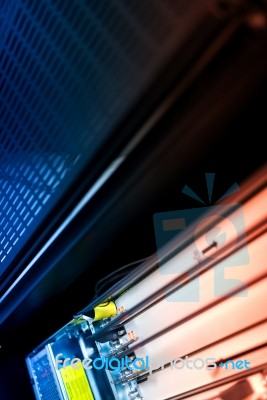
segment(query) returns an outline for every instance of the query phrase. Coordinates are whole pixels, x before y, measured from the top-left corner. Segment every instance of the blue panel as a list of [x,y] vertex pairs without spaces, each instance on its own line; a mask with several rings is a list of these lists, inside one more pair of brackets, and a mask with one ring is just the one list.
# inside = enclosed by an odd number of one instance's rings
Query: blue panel
[[[174,3],[164,0],[129,1],[123,0],[1,0],[0,5],[0,78],[1,82],[0,107],[0,266],[2,272],[6,269],[53,205],[53,201],[59,197],[113,131],[116,125],[141,96],[147,86],[162,68],[166,60],[175,50],[177,22]],[[179,1],[179,7],[187,2]]]
[[28,359],[28,362],[30,367],[30,371],[34,381],[35,386],[35,390],[38,396],[38,398],[48,400],[61,400],[62,396],[60,391],[59,386],[53,373],[52,367],[49,360],[47,353],[45,349],[40,351],[40,352]]

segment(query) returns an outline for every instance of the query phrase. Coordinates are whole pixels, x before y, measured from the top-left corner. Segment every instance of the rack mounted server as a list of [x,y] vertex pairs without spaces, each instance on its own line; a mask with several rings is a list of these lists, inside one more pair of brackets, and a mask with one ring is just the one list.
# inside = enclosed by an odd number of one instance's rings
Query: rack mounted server
[[[155,255],[74,316],[70,322],[27,356],[27,364],[34,390],[37,399],[69,400],[94,399],[121,400],[136,399],[152,400],[180,399],[201,400],[206,399],[264,400],[267,395],[266,377],[267,371],[267,298],[266,231],[266,205],[267,197],[266,168],[251,178],[239,193],[231,196],[202,216]],[[213,235],[214,240],[208,247],[207,242]]]

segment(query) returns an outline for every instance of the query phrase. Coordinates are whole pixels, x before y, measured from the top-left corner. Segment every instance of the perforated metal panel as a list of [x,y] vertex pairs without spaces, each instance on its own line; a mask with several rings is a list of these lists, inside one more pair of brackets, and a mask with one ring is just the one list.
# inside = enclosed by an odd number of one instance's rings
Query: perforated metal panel
[[111,133],[116,125],[141,95],[175,50],[179,34],[179,15],[186,1],[142,0],[1,0],[0,4],[1,16],[0,70],[1,88],[0,130],[0,265],[3,272],[53,205],[53,199],[65,190],[73,178],[95,153]]

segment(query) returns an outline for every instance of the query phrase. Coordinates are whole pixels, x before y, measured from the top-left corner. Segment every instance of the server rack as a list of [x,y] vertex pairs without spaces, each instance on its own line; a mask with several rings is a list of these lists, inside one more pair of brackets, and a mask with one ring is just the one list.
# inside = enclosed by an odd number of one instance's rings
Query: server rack
[[[14,330],[33,308],[37,309],[60,287],[63,294],[65,289],[87,266],[87,253],[83,249],[84,259],[77,264],[70,265],[66,260],[70,254],[66,251],[75,246],[80,239],[90,235],[96,224],[94,201],[98,194],[99,183],[103,177],[107,177],[103,184],[107,199],[112,198],[111,206],[123,197],[126,192],[130,193],[129,187],[123,180],[124,192],[121,197],[114,188],[115,195],[106,189],[111,178],[126,165],[125,170],[130,183],[142,182],[135,195],[141,193],[143,181],[158,180],[159,175],[154,167],[159,158],[164,157],[164,149],[168,148],[169,163],[163,163],[164,179],[172,172],[183,170],[185,163],[172,162],[175,157],[174,150],[182,148],[181,152],[190,154],[192,163],[196,154],[189,153],[192,140],[201,151],[214,142],[212,136],[220,130],[222,122],[228,121],[237,110],[262,82],[266,69],[264,37],[266,1],[257,1],[201,2],[195,1],[167,2],[154,0],[146,3],[144,11],[153,10],[154,22],[162,17],[160,11],[168,4],[164,12],[166,36],[163,32],[160,58],[158,42],[153,33],[156,25],[146,24],[150,14],[142,15],[142,26],[137,35],[147,29],[152,35],[141,35],[145,42],[140,39],[147,55],[153,47],[156,63],[147,63],[148,71],[147,76],[137,73],[133,81],[129,80],[124,74],[120,74],[127,83],[137,82],[135,96],[126,96],[130,103],[121,103],[128,109],[123,108],[114,121],[101,130],[101,140],[92,158],[88,151],[88,120],[83,113],[90,101],[85,80],[94,81],[86,68],[88,61],[83,52],[76,59],[74,69],[67,71],[67,80],[57,85],[57,89],[66,95],[67,102],[58,102],[56,96],[47,100],[47,87],[40,89],[40,96],[48,114],[51,118],[50,130],[31,131],[34,140],[31,146],[27,147],[28,130],[18,128],[16,113],[10,113],[11,108],[7,100],[8,111],[6,115],[10,116],[10,127],[15,120],[13,127],[14,136],[5,136],[4,147],[5,160],[3,171],[3,186],[9,188],[16,184],[17,194],[21,201],[25,200],[23,195],[31,190],[33,195],[41,199],[42,206],[36,214],[36,223],[27,230],[23,224],[18,223],[24,236],[19,237],[21,247],[16,247],[14,252],[5,247],[9,260],[3,259],[6,266],[1,284],[1,321],[8,336],[11,325]],[[169,259],[176,259],[171,249],[167,257],[160,252],[132,274],[129,279],[123,280],[108,293],[100,297],[83,310],[64,328],[35,349],[34,353],[29,355],[27,361],[36,393],[40,397],[40,391],[51,388],[50,396],[72,396],[66,389],[68,382],[55,367],[54,362],[57,351],[62,352],[64,356],[84,358],[90,354],[98,355],[105,343],[103,335],[106,329],[116,336],[117,326],[121,327],[122,337],[114,348],[119,347],[120,357],[131,355],[138,358],[146,357],[142,350],[134,347],[141,339],[143,345],[147,347],[146,340],[153,338],[153,343],[158,343],[157,330],[151,321],[155,319],[153,309],[158,311],[156,320],[163,314],[166,325],[159,321],[163,343],[170,338],[169,333],[163,334],[173,319],[173,315],[169,316],[164,307],[160,285],[149,301],[146,297],[149,291],[150,283],[146,286],[146,282],[154,282],[152,273],[157,269],[158,261],[163,270]],[[45,27],[47,20],[41,16],[50,14],[52,21],[62,20],[61,11],[65,19],[65,11],[70,19],[64,26],[64,34],[76,41],[83,40],[79,24],[81,13],[80,6],[74,5],[74,12],[65,9],[65,2],[61,2],[62,10],[56,11],[52,2],[40,8],[46,13],[39,12],[39,1],[3,2],[3,8],[10,18],[12,28],[4,33],[5,40],[3,43],[5,50],[3,67],[12,68],[12,75],[18,79],[19,64],[14,66],[12,57],[21,57],[21,48],[29,49],[31,38],[25,28],[39,13],[35,26],[43,31],[44,44],[49,39]],[[108,370],[98,372],[98,379],[87,371],[81,376],[70,375],[69,378],[82,380],[85,393],[88,398],[88,384],[95,397],[120,396],[155,396],[165,396],[161,391],[174,369],[169,366],[173,354],[167,354],[166,368],[160,367],[158,373],[138,375],[139,380],[128,378],[132,386],[127,382],[112,384],[117,378]],[[158,140],[152,151],[146,152],[145,160],[138,159],[134,166],[128,160],[136,148],[138,153],[147,137],[149,141],[157,129],[153,130],[158,123],[171,117],[178,127],[179,135],[165,134],[165,123],[160,138],[166,136],[166,140]],[[236,391],[243,391],[244,396],[252,390],[249,377],[246,383],[231,387],[234,383],[233,378],[221,376],[220,397],[235,396]],[[110,296],[115,303],[116,309],[125,312],[101,321],[93,321],[92,312],[100,304],[106,303]],[[218,382],[207,382],[203,376],[202,387],[188,388],[179,387],[180,394],[173,397],[200,396],[206,391],[212,395],[218,393],[216,386]],[[59,57],[53,46],[53,53],[47,53],[51,64],[45,64],[41,53],[27,55],[27,62],[36,62],[37,66],[33,71],[38,71],[38,66],[47,65],[47,71],[59,73],[60,69],[53,70],[53,60]],[[88,2],[82,15],[85,19],[95,11],[100,21],[101,29],[105,29],[106,15],[94,2]],[[7,97],[11,101],[16,89],[4,68]],[[82,98],[82,107],[76,109],[76,116],[69,112],[69,99]],[[261,365],[253,370],[255,385],[259,385],[262,391],[261,377],[265,375]],[[126,52],[119,59],[121,63],[120,67],[125,70],[125,64],[133,64],[134,54]],[[34,102],[36,89],[34,85],[28,93],[31,102],[27,103],[28,111],[40,106]],[[105,201],[97,211],[98,221],[104,214],[105,218],[111,207]],[[65,226],[66,216],[70,216],[78,203],[83,205],[69,226]],[[37,176],[42,172],[42,184],[36,184],[36,168],[32,166],[37,159],[43,169],[37,170]],[[193,238],[192,231],[187,241],[178,246],[174,246],[183,257],[183,251]],[[108,97],[114,99],[118,93],[116,88],[124,86],[119,79]],[[160,281],[165,288],[172,274],[160,274]],[[31,129],[36,121],[36,113],[27,114]],[[137,304],[135,298],[142,282],[145,289]],[[251,328],[260,339],[263,325],[258,328],[256,323]],[[46,179],[54,175],[59,178],[54,180],[54,185],[45,185]],[[187,105],[180,113],[173,109],[185,101]],[[69,120],[66,115],[71,119],[67,130],[57,128]],[[68,93],[77,83],[77,75],[80,79],[72,98]],[[179,390],[168,384],[169,396]],[[207,85],[207,77],[211,71],[213,77],[211,85]],[[66,157],[55,155],[59,149],[59,142],[62,146],[61,150]],[[101,116],[90,109],[90,115],[99,120]],[[73,61],[71,51],[65,54],[67,60]],[[130,15],[125,9],[124,16],[126,25]],[[77,140],[73,146],[73,133],[77,129]],[[22,150],[17,164],[15,163],[18,149]],[[140,323],[144,327],[149,337],[143,335]],[[188,382],[185,375],[178,376],[181,381]],[[211,287],[213,280],[207,277],[206,283]],[[242,380],[249,376],[250,372],[244,371]],[[102,64],[102,77],[105,82],[105,69]],[[98,56],[102,54],[97,47],[93,49]],[[116,181],[116,176],[113,181],[121,187],[123,181]],[[94,196],[89,198],[83,195],[94,192]],[[88,343],[92,344],[93,353],[89,352]],[[16,168],[22,159],[21,171]],[[131,321],[126,318],[131,309]],[[182,28],[176,36],[177,25]],[[153,166],[149,172],[146,168],[148,164]],[[136,20],[135,29],[139,26],[138,16]],[[22,207],[25,213],[23,217],[28,218],[26,209]],[[113,19],[113,11],[116,15],[116,8],[109,14]],[[169,382],[176,382],[176,374]],[[138,6],[135,11],[140,17],[140,11]],[[74,149],[75,157],[68,156]],[[47,323],[42,323],[38,334]],[[22,37],[17,43],[15,39],[20,37],[20,28]],[[2,227],[8,231],[5,220]],[[51,240],[57,232],[55,241],[51,244]],[[173,295],[169,286],[167,295]],[[129,297],[123,296],[129,288]],[[162,187],[154,185],[154,194],[157,189]],[[62,51],[64,41],[58,45]],[[76,124],[77,118],[81,121],[81,126]],[[18,143],[24,143],[25,147],[18,147]],[[23,172],[16,181],[18,171]],[[176,313],[175,305],[169,309]],[[97,89],[104,95],[102,86]],[[259,299],[258,309],[263,308]],[[254,337],[252,331],[246,337]],[[133,282],[137,285],[130,291]],[[233,56],[233,49],[237,51],[237,55]],[[221,59],[223,67],[218,68]],[[138,100],[140,106],[134,108]],[[44,121],[41,113],[39,121]],[[22,179],[24,171],[27,179]],[[82,218],[87,211],[87,219]],[[127,327],[126,338],[123,332]],[[179,114],[175,120],[172,115]],[[181,283],[178,276],[176,284]],[[186,276],[182,279],[189,283]],[[232,396],[227,389],[233,390]],[[33,75],[34,82],[38,75]],[[144,322],[139,316],[144,315]],[[49,199],[48,207],[44,206]],[[151,390],[154,384],[155,393]],[[141,69],[136,67],[135,73]],[[138,331],[135,325],[138,321]],[[104,393],[100,390],[103,385]],[[101,240],[100,233],[97,240]],[[114,53],[111,57],[114,62]],[[116,71],[116,62],[113,66]],[[162,152],[157,151],[162,147]],[[17,204],[21,207],[20,200]],[[183,20],[187,22],[179,24]]]
[[[206,399],[210,398],[231,399],[264,399],[267,393],[266,382],[267,353],[266,340],[267,323],[266,296],[267,272],[265,258],[266,238],[266,167],[255,175],[238,195],[232,195],[217,208],[198,220],[159,252],[153,259],[145,262],[134,272],[114,285],[110,290],[91,303],[80,312],[65,326],[27,356],[27,363],[37,398],[49,399],[47,384],[59,399],[158,399]],[[216,245],[208,247],[205,239],[210,234],[215,235]],[[228,238],[220,241],[220,235],[216,237],[216,229],[219,225]],[[221,271],[234,270],[234,274],[227,275],[223,285]],[[200,290],[198,300],[187,297],[196,292],[196,281]],[[194,249],[198,242],[200,258],[196,259]],[[196,227],[200,222],[202,227],[196,232]],[[229,223],[236,229],[229,229]]]

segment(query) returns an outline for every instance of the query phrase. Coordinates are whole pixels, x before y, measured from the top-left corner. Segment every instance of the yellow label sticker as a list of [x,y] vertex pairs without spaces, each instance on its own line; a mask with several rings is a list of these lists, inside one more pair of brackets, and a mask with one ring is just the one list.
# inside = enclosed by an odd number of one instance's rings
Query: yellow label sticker
[[85,372],[81,362],[77,362],[74,366],[70,365],[65,368],[60,369],[60,371],[69,400],[95,400],[93,395]]
[[117,314],[117,311],[115,303],[112,301],[107,301],[107,302],[100,304],[94,308],[95,316],[94,321],[96,321],[113,316]]

